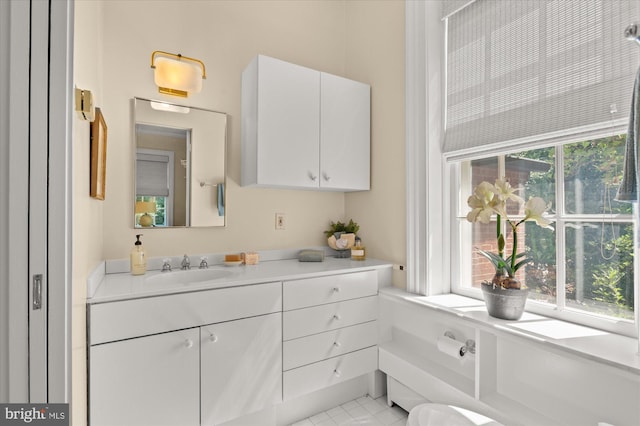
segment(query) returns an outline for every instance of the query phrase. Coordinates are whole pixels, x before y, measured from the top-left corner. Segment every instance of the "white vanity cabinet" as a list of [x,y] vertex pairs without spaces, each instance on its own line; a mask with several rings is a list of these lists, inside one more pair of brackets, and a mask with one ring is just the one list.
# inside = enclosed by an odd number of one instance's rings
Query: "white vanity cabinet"
[[273,314],[201,327],[201,417],[202,425],[215,425],[276,404],[281,401],[282,378],[281,365],[281,313]]
[[195,328],[99,345],[90,348],[90,424],[98,425],[199,425],[199,414],[200,398],[198,386],[200,376],[199,329]]
[[377,271],[365,271],[352,273],[289,281],[283,282],[283,399],[288,400],[377,370],[377,294],[378,290]]
[[261,55],[259,55],[248,65],[242,76],[242,185],[346,191],[368,190],[370,186],[370,86],[365,84]]
[[253,285],[89,305],[90,346],[89,351],[89,401],[91,425],[181,425],[218,424],[281,402],[282,291],[280,282]]

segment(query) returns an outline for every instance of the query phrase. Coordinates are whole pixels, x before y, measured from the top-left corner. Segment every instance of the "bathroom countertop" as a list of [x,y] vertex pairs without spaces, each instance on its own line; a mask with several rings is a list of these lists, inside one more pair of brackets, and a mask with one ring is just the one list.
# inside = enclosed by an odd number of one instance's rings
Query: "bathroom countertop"
[[[270,282],[307,278],[368,270],[387,268],[391,271],[392,263],[384,261],[372,259],[361,261],[328,257],[322,262],[300,262],[296,259],[265,261],[255,265],[226,266],[222,265],[213,265],[208,269],[222,269],[230,271],[230,275],[220,278],[194,283],[147,283],[147,278],[163,273],[157,270],[149,271],[144,275],[134,276],[129,273],[117,273],[104,275],[93,296],[87,298],[87,303],[93,304],[156,296],[256,284]],[[391,272],[388,273],[389,282],[380,282],[379,287],[391,285]]]

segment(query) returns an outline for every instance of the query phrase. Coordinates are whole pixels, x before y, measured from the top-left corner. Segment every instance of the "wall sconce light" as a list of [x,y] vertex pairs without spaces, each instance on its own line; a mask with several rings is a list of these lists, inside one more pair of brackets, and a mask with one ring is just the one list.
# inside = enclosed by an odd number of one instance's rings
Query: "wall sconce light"
[[160,93],[177,96],[186,97],[191,93],[197,93],[201,91],[202,85],[202,80],[206,78],[205,66],[203,62],[197,59],[187,57],[180,54],[174,54],[161,51],[154,51],[151,56],[151,66],[154,70],[154,79],[155,83],[159,88]]
[[156,212],[156,203],[151,201],[137,201],[135,204],[135,215],[141,214],[138,221],[139,225],[143,227],[148,227],[152,226],[154,222],[153,217],[148,213],[155,214]]
[[95,109],[93,103],[93,97],[91,91],[75,88],[75,110],[80,118],[84,120],[87,120],[92,122],[95,118]]

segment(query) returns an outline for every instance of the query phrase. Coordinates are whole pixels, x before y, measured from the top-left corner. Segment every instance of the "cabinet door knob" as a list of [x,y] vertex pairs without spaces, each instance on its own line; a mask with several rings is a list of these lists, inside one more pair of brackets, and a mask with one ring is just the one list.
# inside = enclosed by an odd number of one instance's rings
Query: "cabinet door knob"
[[333,290],[334,293],[338,293],[340,292],[340,288],[338,287],[334,287]]
[[211,333],[209,337],[210,342],[214,343],[218,341],[218,336],[213,333]]
[[311,180],[315,182],[317,179],[317,175],[316,175],[311,172],[309,172],[308,175]]
[[335,319],[336,321],[341,319],[341,316],[339,314],[335,314],[333,317],[334,321]]
[[323,173],[323,177],[325,181],[329,181],[331,180],[331,176],[330,176],[325,173]]
[[191,348],[195,345],[194,344],[193,340],[190,339],[186,339],[184,343],[184,346],[187,348]]
[[341,377],[341,371],[336,368],[333,373],[334,373],[334,376],[338,378]]
[[341,345],[341,343],[337,341],[336,340],[333,344],[334,347],[340,347]]

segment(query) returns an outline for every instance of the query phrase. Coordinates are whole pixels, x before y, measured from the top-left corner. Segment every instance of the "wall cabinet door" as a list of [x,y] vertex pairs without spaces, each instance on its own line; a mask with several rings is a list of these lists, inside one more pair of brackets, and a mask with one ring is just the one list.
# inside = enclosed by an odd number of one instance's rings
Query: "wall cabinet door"
[[243,185],[276,186],[285,187],[318,188],[319,161],[320,75],[318,71],[264,56],[258,56],[243,74],[242,101]]
[[267,315],[201,327],[201,369],[202,373],[201,390],[201,416],[203,425],[218,424],[259,410],[278,403],[282,401],[282,352],[281,313]]
[[199,406],[200,398],[198,385],[200,378],[199,352],[200,330],[195,328],[99,345],[90,347],[90,376],[89,380],[90,422],[92,426],[107,425],[199,425]]
[[370,190],[370,86],[362,83],[326,73],[321,73],[320,181],[321,188],[326,189],[353,190]]
[[242,73],[242,185],[347,191],[356,190],[368,190],[370,186],[370,87],[365,84],[260,55]]

